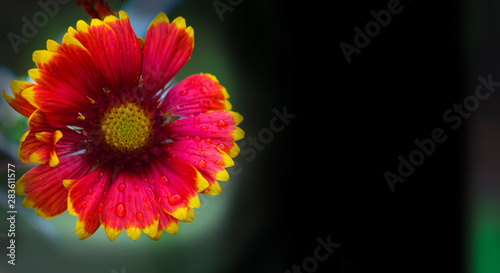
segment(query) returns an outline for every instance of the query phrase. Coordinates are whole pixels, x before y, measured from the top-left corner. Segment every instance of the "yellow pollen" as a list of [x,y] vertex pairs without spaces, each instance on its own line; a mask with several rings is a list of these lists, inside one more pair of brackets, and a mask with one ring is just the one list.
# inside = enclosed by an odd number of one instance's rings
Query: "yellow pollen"
[[106,143],[111,147],[116,150],[128,153],[138,150],[146,145],[151,135],[151,119],[142,108],[133,103],[126,103],[110,108],[104,115],[100,127]]

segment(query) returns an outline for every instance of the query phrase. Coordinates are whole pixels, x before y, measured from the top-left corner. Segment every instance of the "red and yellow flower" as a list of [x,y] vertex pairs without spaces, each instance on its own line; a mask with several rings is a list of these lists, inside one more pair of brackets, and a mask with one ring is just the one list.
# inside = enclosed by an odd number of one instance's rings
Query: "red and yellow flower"
[[233,166],[233,159],[240,151],[235,141],[244,137],[244,132],[236,126],[243,120],[241,115],[232,111],[228,93],[213,75],[207,74],[192,75],[169,88],[172,78],[190,58],[194,45],[194,33],[181,16],[171,22],[162,12],[151,23],[144,39],[136,37],[126,13],[120,10],[118,18],[110,14],[102,20],[92,19],[90,26],[83,21],[78,21],[75,29],[70,27],[59,44],[52,40],[47,40],[47,50],[34,51],[33,60],[38,67],[27,71],[35,84],[16,80],[11,83],[13,97],[2,95],[14,109],[28,118],[29,129],[20,139],[19,156],[22,162],[42,163],[29,171],[16,182],[16,193],[26,196],[22,203],[26,208],[34,208],[37,215],[48,219],[67,211],[72,215],[78,216],[75,232],[83,239],[88,238],[102,225],[110,241],[114,240],[124,228],[129,237],[136,241],[142,231],[152,239],[158,240],[164,230],[171,234],[178,232],[178,221],[193,221],[194,209],[200,206],[199,193],[215,195],[222,191],[218,181],[227,181],[229,176],[225,168]]

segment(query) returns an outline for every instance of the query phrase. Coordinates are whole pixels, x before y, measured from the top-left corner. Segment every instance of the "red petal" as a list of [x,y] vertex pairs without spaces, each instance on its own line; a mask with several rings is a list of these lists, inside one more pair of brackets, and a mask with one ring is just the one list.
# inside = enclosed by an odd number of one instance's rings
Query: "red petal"
[[103,201],[103,208],[101,212],[101,222],[109,240],[114,240],[121,232],[124,227],[129,237],[134,240],[138,239],[142,229],[150,238],[155,238],[157,234],[157,230],[159,222],[159,212],[154,197],[154,193],[149,184],[145,183],[143,178],[144,174],[141,176],[123,169],[112,183]]
[[[220,193],[220,191],[217,192],[218,187],[216,180],[222,181],[226,181],[229,179],[229,175],[225,168],[233,166],[234,163],[230,156],[223,152],[214,145],[207,144],[203,142],[197,142],[192,140],[177,141],[166,144],[166,152],[171,156],[179,160],[187,162],[197,169],[201,174],[209,183],[207,191],[203,191],[203,193],[207,193],[212,195]],[[197,189],[198,192],[206,189]]]
[[16,186],[16,193],[23,195],[27,195],[23,201],[23,205],[28,208],[36,208],[36,212],[40,217],[49,218],[59,215],[67,209],[67,200],[68,192],[63,184],[63,180],[68,179],[78,179],[84,176],[91,168],[93,164],[89,159],[80,155],[62,157],[59,164],[55,167],[50,167],[48,163],[36,167],[30,170],[17,181]]
[[30,130],[26,132],[20,140],[19,153],[19,157],[24,164],[29,162],[38,163],[50,162],[50,164],[53,168],[59,162],[58,157],[71,153],[73,153],[79,150],[79,143],[81,140],[81,135],[68,128],[62,128],[54,127],[49,124],[45,113],[38,109],[30,117],[28,124]]
[[113,173],[112,169],[107,169],[102,167],[98,167],[77,181],[72,183],[68,197],[68,212],[73,215],[78,217],[75,233],[81,235],[79,239],[80,241],[89,237],[96,232],[100,225],[99,216],[99,212],[103,209],[104,194],[111,183]]
[[36,107],[32,105],[29,101],[22,97],[22,92],[30,87],[34,86],[34,84],[26,82],[13,80],[15,81],[11,81],[10,86],[13,93],[14,97],[8,96],[2,89],[2,96],[12,108],[24,116],[29,118],[29,117],[36,109]]
[[172,116],[187,116],[200,114],[216,110],[231,110],[231,105],[226,99],[229,97],[225,88],[221,86],[215,77],[209,74],[196,74],[188,77],[171,88],[168,92],[163,102],[163,107],[162,111]]
[[185,20],[181,17],[176,18],[171,24],[166,16],[162,11],[152,22],[147,30],[144,47],[144,55],[142,72],[143,76],[143,87],[147,92],[154,93],[163,88],[184,65],[190,57],[194,47],[194,35],[191,27],[186,27]]
[[236,126],[242,121],[243,117],[237,113],[225,111],[215,111],[207,113],[180,119],[172,122],[165,126],[165,130],[169,137],[174,140],[191,140],[195,142],[203,142],[207,144],[215,145],[222,151],[234,158],[238,154],[239,150],[234,141],[244,138],[244,132]]
[[182,161],[171,158],[163,162],[155,161],[151,163],[150,174],[151,176],[148,181],[154,186],[154,191],[158,202],[165,212],[182,221],[191,221],[195,218],[192,214],[192,208],[196,208],[200,206],[200,201],[196,192],[205,189],[208,185],[207,181],[190,165]]
[[119,94],[125,89],[131,90],[137,85],[140,73],[142,54],[140,45],[132,29],[128,18],[125,12],[120,12],[120,20],[113,16],[109,16],[105,18],[104,22],[98,19],[93,19],[90,27],[84,22],[80,20],[77,24],[77,32],[73,35],[91,54],[93,62],[96,63],[103,75],[107,86],[110,90]]

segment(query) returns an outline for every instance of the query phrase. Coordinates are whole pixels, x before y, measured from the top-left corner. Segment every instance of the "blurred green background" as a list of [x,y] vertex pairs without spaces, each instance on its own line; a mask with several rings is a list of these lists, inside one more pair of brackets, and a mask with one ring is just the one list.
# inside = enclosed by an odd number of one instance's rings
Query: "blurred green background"
[[[285,147],[291,141],[287,131],[275,135],[271,143],[254,158],[241,156],[235,160],[238,166],[228,182],[222,185],[223,193],[214,197],[201,197],[201,208],[195,211],[195,220],[191,223],[180,223],[179,232],[174,237],[164,232],[160,241],[154,242],[144,234],[136,241],[132,241],[124,232],[113,242],[108,241],[102,228],[87,240],[79,241],[74,231],[76,218],[66,213],[49,220],[38,217],[33,212],[21,206],[22,195],[16,199],[16,266],[7,265],[6,248],[8,224],[5,211],[7,203],[7,163],[14,164],[17,180],[35,164],[22,164],[16,157],[19,139],[27,128],[27,119],[12,110],[2,99],[0,106],[0,178],[0,208],[0,272],[128,272],[280,272],[290,266],[287,243],[287,228],[282,216],[284,177],[269,175],[269,171],[285,173],[289,162],[285,159],[289,152]],[[241,125],[247,136],[256,136],[261,128],[268,127],[274,108],[281,109],[285,105],[292,113],[293,103],[288,92],[289,68],[293,63],[293,52],[289,45],[286,19],[278,2],[256,1],[243,1],[219,16],[211,0],[134,1],[130,0],[123,3],[114,0],[111,6],[115,10],[123,9],[127,12],[138,37],[144,37],[147,26],[161,10],[172,19],[182,15],[195,32],[195,48],[191,59],[175,78],[176,82],[192,74],[203,72],[214,74],[228,90],[234,111],[241,113],[245,119]],[[63,34],[80,19],[90,22],[89,16],[72,1],[58,6],[59,10],[54,16],[49,16],[47,24],[37,29],[37,33],[25,43],[19,43],[17,53],[6,37],[10,32],[22,36],[23,16],[31,22],[34,14],[43,10],[35,1],[0,1],[0,38],[0,88],[11,94],[9,82],[14,79],[26,80],[28,69],[36,67],[31,59],[33,50],[45,49],[46,40],[50,38],[60,42]]]

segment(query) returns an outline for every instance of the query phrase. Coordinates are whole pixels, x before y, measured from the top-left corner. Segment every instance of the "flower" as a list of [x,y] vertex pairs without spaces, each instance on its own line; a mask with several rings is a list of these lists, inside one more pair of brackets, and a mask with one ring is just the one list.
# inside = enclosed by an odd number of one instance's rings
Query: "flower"
[[209,74],[192,75],[172,86],[168,84],[190,57],[194,46],[193,28],[186,26],[185,20],[180,16],[171,22],[164,13],[158,14],[148,28],[145,39],[136,37],[126,13],[120,10],[119,19],[111,14],[102,20],[92,19],[90,26],[83,21],[77,21],[76,30],[70,26],[60,45],[52,40],[47,40],[47,49],[33,52],[33,60],[38,68],[27,71],[34,82],[11,81],[12,98],[3,91],[3,98],[17,111],[28,118],[29,129],[20,139],[19,156],[22,162],[43,163],[30,170],[16,182],[16,193],[26,196],[22,203],[26,208],[34,208],[37,215],[46,218],[52,218],[68,210],[71,215],[78,216],[75,233],[80,234],[79,240],[88,238],[102,225],[110,241],[115,240],[124,228],[130,239],[137,240],[142,231],[154,240],[158,240],[164,230],[171,234],[178,232],[178,220],[188,222],[194,219],[194,209],[200,206],[199,193],[215,195],[222,191],[218,181],[228,181],[229,175],[225,169],[234,165],[233,159],[240,151],[235,141],[244,137],[244,132],[237,126],[243,119],[241,115],[232,111],[228,93],[215,77]]

